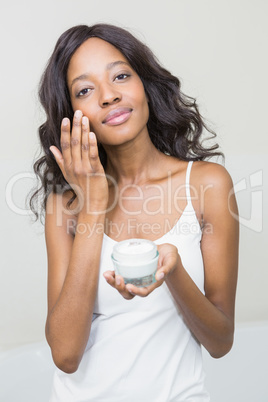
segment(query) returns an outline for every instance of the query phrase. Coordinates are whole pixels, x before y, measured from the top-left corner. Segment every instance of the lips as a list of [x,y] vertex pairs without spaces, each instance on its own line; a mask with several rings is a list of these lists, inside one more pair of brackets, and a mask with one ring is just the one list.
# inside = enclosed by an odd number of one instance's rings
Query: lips
[[103,122],[102,121],[103,124],[112,125],[118,125],[123,123],[127,121],[130,116],[132,112],[132,109],[130,108],[122,107],[111,111],[105,118]]

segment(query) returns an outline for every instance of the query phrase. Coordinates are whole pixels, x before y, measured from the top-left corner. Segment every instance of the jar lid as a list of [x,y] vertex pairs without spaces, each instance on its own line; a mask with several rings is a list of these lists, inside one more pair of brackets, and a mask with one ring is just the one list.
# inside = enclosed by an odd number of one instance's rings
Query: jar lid
[[133,239],[128,239],[120,242],[115,245],[113,249],[113,258],[118,261],[123,262],[139,262],[141,259],[143,262],[148,261],[156,257],[157,252],[157,247],[155,243],[149,240],[145,239],[141,239],[131,238]]

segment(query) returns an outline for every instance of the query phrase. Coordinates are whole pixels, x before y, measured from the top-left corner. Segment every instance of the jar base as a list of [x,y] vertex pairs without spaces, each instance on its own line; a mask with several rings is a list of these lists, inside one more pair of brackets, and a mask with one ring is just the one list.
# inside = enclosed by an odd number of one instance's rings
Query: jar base
[[155,275],[156,274],[152,274],[147,276],[136,278],[124,278],[125,285],[126,284],[131,284],[138,287],[146,287],[156,282]]

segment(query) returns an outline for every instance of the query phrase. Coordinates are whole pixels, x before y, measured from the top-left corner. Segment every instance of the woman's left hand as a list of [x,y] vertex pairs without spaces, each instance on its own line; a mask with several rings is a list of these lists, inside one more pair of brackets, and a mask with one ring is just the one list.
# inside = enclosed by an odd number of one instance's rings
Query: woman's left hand
[[151,285],[147,287],[138,287],[131,284],[125,284],[122,276],[116,275],[114,271],[107,271],[103,274],[108,284],[114,288],[126,299],[131,299],[136,296],[146,297],[155,289],[160,286],[161,286],[167,276],[182,263],[177,249],[174,245],[167,243],[157,246],[159,253],[159,257],[157,271],[155,276],[157,281]]

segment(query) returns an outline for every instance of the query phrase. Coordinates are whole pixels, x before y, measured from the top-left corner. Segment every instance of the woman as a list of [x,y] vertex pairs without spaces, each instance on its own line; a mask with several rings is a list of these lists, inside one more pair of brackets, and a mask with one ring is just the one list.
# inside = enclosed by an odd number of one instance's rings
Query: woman
[[[219,153],[216,145],[210,148],[202,147],[200,138],[205,126],[194,100],[182,94],[179,80],[161,67],[149,49],[125,30],[107,24],[99,24],[91,27],[77,26],[66,31],[59,39],[41,81],[40,98],[48,119],[39,129],[40,138],[45,154],[35,165],[35,170],[41,179],[44,192],[45,228],[48,259],[48,312],[46,326],[46,335],[57,369],[55,374],[51,401],[195,401],[209,401],[209,396],[204,385],[201,351],[202,344],[214,358],[218,358],[228,353],[232,346],[234,329],[234,312],[238,257],[238,236],[237,209],[230,176],[222,166],[204,160]],[[158,246],[159,260],[155,283],[143,288],[124,283],[123,278],[114,274],[111,258],[113,247],[119,241],[131,238],[144,238],[154,241]]]

